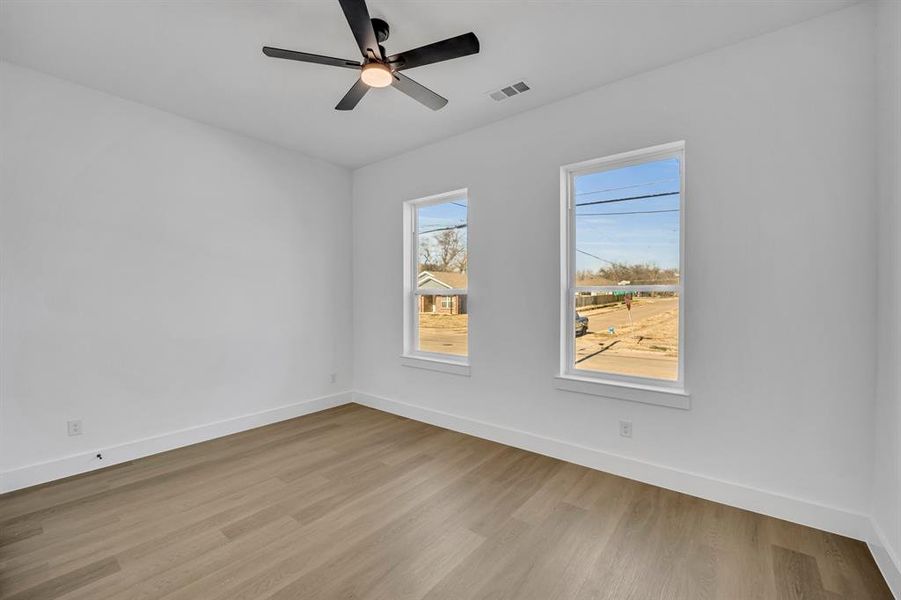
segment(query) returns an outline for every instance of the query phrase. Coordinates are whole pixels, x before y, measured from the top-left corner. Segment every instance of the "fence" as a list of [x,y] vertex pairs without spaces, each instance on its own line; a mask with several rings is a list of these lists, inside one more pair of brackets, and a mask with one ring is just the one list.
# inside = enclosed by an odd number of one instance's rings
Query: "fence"
[[617,303],[623,300],[622,296],[615,296],[611,294],[597,295],[582,295],[580,294],[575,296],[575,308],[579,309],[599,307]]
[[[586,294],[575,294],[575,309],[584,309],[597,308],[623,302],[625,293],[611,294],[600,294],[596,295]],[[673,292],[636,292],[632,295],[637,299],[643,297],[667,297],[677,295]]]

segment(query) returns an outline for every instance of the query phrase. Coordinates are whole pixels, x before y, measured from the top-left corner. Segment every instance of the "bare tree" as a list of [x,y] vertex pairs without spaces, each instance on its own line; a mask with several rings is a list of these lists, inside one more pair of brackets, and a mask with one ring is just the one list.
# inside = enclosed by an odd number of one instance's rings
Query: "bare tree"
[[447,229],[430,238],[420,238],[419,261],[421,269],[439,271],[465,271],[467,266],[467,255],[465,239],[458,229]]
[[679,278],[678,269],[662,269],[653,263],[636,264],[612,263],[597,270],[597,275],[613,282],[628,281],[633,285],[644,284],[658,284],[677,283]]
[[440,232],[436,239],[438,250],[439,265],[442,271],[460,270],[460,263],[461,259],[465,259],[465,254],[466,250],[463,241],[458,229],[450,229]]
[[419,259],[420,269],[426,271],[433,270],[437,270],[437,265],[434,254],[432,240],[425,238],[420,238],[419,243]]

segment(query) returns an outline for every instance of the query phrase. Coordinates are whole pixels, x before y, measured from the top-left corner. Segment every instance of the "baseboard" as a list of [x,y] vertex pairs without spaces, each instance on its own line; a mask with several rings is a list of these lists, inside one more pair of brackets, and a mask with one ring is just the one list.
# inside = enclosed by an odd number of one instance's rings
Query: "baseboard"
[[888,540],[878,523],[874,521],[872,525],[874,535],[868,546],[873,556],[875,561],[893,594],[894,598],[901,599],[901,560],[896,552],[888,542]]
[[344,392],[168,433],[102,449],[103,461],[96,460],[95,451],[73,455],[0,473],[0,494],[109,466],[354,402],[380,410],[501,443],[650,484],[861,540],[867,541],[877,563],[896,597],[901,598],[901,564],[878,526],[864,514],[632,458],[544,436],[360,392]]
[[0,473],[0,493],[21,489],[178,448],[342,405],[353,401],[350,391],[303,401],[267,410],[200,425],[101,449],[103,460],[97,460],[95,451],[72,455],[50,461],[39,463]]
[[664,488],[865,541],[873,539],[872,525],[867,515],[703,475],[689,472],[535,434],[356,391],[353,396],[356,403],[387,412],[545,455]]

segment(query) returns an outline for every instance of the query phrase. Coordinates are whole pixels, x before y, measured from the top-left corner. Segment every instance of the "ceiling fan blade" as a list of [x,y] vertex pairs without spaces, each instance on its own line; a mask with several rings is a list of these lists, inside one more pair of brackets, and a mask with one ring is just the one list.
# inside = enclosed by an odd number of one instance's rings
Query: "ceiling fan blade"
[[400,73],[394,73],[395,78],[392,85],[397,89],[431,109],[436,111],[444,107],[448,102],[448,100],[410,78]]
[[355,69],[361,68],[361,63],[354,61],[314,54],[270,47],[263,47],[263,52],[266,56],[311,63]]
[[474,33],[470,32],[458,36],[390,56],[387,60],[396,70],[403,70],[453,59],[478,53],[480,48],[479,41]]
[[[372,23],[365,0],[339,0],[344,13],[354,37],[357,42],[363,56],[369,58],[373,57],[381,58],[381,54],[377,38]],[[372,55],[367,51],[371,51]]]
[[360,78],[350,89],[335,107],[336,110],[346,111],[353,110],[369,89],[369,86],[364,83]]

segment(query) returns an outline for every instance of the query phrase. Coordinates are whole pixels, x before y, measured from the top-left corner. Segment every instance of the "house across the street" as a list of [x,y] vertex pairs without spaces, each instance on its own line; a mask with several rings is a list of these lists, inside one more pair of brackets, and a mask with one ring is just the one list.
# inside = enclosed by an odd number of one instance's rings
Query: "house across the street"
[[467,274],[463,272],[439,271],[422,271],[418,277],[418,289],[436,289],[436,294],[423,294],[419,296],[419,313],[447,314],[466,314],[466,296],[450,294],[446,295],[440,294],[440,290],[467,289]]

